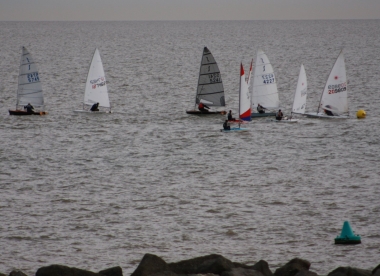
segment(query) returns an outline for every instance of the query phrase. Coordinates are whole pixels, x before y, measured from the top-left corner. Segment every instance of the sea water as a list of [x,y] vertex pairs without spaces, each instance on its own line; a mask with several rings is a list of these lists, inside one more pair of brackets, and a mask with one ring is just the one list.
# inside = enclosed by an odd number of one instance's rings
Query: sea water
[[[379,128],[380,46],[380,20],[328,21],[200,21],[170,22],[0,22],[0,93],[0,268],[0,272],[8,273],[13,269],[20,269],[31,276],[40,267],[52,264],[61,264],[96,271],[120,264],[126,275],[132,273],[145,253],[156,254],[169,263],[208,254],[221,254],[232,261],[253,264],[261,259],[267,260],[272,271],[296,256],[311,261],[311,270],[324,274],[339,266],[353,266],[370,270],[379,264],[380,247]],[[265,119],[256,119],[246,125],[248,132],[221,133],[224,116],[199,117],[185,114],[185,110],[194,108],[195,94],[203,46],[209,47],[219,65],[225,89],[227,107],[237,116],[240,61],[248,68],[258,49],[264,50],[273,64],[277,79],[282,111],[289,116],[300,67],[304,63],[308,80],[307,112],[315,112],[328,75],[340,51],[344,49],[347,71],[350,120],[325,120],[302,118],[295,124],[275,124]],[[47,116],[8,116],[8,110],[15,107],[21,46],[26,46],[37,63],[45,97]],[[85,84],[92,55],[97,46],[100,51],[108,85],[113,114],[76,114],[73,110],[82,108]],[[354,231],[362,237],[362,244],[354,246],[338,246],[333,244],[345,220],[349,221]],[[359,108],[367,112],[367,119],[357,120],[354,115]]]

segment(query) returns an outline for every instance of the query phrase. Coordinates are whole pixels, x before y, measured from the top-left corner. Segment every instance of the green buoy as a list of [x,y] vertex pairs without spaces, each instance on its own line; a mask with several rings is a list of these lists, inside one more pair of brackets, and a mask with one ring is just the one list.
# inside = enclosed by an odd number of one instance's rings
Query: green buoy
[[359,244],[361,243],[361,239],[359,235],[355,235],[348,221],[345,221],[340,235],[335,238],[335,244]]

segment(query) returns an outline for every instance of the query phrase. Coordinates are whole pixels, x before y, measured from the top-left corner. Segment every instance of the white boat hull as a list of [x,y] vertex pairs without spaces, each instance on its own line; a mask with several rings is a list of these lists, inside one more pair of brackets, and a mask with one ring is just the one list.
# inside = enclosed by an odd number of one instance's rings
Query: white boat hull
[[284,119],[280,120],[273,119],[269,120],[273,122],[284,123],[296,123],[300,120],[298,119]]
[[113,113],[110,111],[97,111],[81,110],[73,110],[74,113],[83,113],[94,114],[98,114]]
[[309,118],[314,118],[331,119],[347,119],[350,117],[347,115],[331,116],[329,116],[324,113],[305,113],[304,115],[308,117]]

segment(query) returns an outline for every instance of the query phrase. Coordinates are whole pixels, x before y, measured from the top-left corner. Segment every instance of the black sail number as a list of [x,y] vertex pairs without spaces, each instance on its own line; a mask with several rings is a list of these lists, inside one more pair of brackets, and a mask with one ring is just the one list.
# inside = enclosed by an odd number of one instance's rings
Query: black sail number
[[217,83],[221,82],[221,80],[220,73],[215,73],[207,75],[209,76],[210,83]]

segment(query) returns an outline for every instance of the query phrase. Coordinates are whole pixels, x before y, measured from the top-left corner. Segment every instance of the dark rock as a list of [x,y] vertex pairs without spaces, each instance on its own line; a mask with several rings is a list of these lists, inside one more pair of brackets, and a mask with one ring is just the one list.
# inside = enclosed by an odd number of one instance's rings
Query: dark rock
[[296,258],[294,259],[293,259],[283,266],[277,269],[276,270],[274,273],[275,276],[294,276],[299,272],[305,270],[309,270],[310,266],[310,262],[309,261],[297,258]]
[[[151,254],[145,254],[143,258],[137,268],[131,275],[132,276],[147,276],[158,273],[166,271],[170,271],[168,264],[162,259],[159,257],[155,255]],[[38,276],[40,275],[35,275]]]
[[8,276],[6,274],[0,273],[0,276]]
[[28,276],[26,274],[21,271],[18,270],[14,270],[10,272],[9,276]]
[[98,272],[100,274],[106,276],[123,276],[122,269],[120,266],[116,266],[118,267],[114,267],[103,270]]
[[360,269],[356,268],[348,267],[339,267],[328,274],[328,276],[371,276],[372,274],[373,273],[369,270]]
[[[149,275],[151,276],[181,276],[173,272],[167,270],[167,271],[160,272]],[[187,276],[185,275],[180,275],[183,276]]]
[[101,276],[100,274],[89,271],[84,270],[72,267],[69,267],[61,265],[49,265],[51,266],[43,267],[39,268],[36,273],[36,276]]
[[263,260],[261,260],[249,268],[262,272],[261,273],[265,276],[272,276],[273,274],[271,270],[270,271],[269,266],[267,262]]
[[250,269],[239,267],[235,268],[232,268],[232,269],[228,271],[224,271],[221,275],[222,276],[264,276],[261,272],[253,269]]
[[380,276],[380,263],[376,268],[372,270],[372,275],[375,276]]
[[[170,263],[169,266],[171,271],[177,274],[205,274],[209,273],[221,275],[223,271],[228,271],[234,268],[234,264],[229,260],[220,255],[213,254],[211,255],[204,256],[182,261],[175,263]],[[134,276],[136,275],[131,275]]]
[[314,272],[306,270],[303,270],[299,272],[295,275],[298,276],[318,276],[318,274]]

